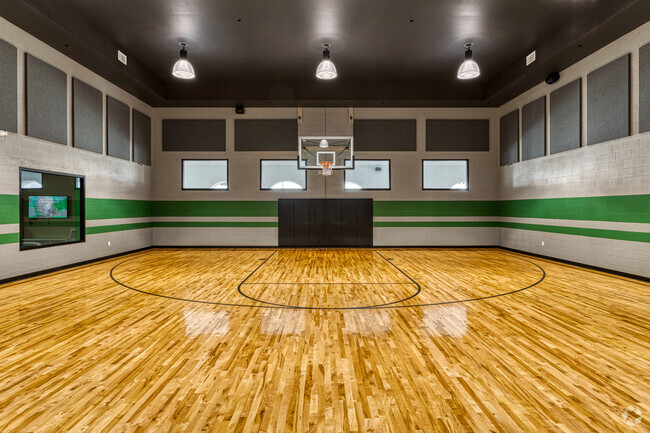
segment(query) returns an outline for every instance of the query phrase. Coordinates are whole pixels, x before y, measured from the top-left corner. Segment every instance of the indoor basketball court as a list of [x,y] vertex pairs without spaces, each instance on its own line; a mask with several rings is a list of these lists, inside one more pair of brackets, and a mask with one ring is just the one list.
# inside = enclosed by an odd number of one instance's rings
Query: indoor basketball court
[[227,2],[153,0],[96,2],[77,0],[0,0],[0,317],[0,432],[23,433],[260,432],[385,433],[650,433],[650,3],[646,0],[355,1]]

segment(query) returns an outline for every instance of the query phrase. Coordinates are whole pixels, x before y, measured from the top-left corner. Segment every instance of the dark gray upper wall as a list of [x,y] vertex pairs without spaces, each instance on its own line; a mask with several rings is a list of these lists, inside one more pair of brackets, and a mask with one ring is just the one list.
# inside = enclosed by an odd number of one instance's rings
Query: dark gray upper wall
[[628,54],[588,74],[587,79],[587,131],[589,145],[628,136],[630,132],[630,55]]
[[0,130],[4,130],[12,132],[17,132],[17,51],[16,47],[0,39]]
[[26,133],[30,136],[62,144],[67,144],[67,75],[62,71],[29,54],[25,54],[25,71]]
[[106,111],[107,131],[107,155],[126,160],[131,160],[130,133],[130,111],[129,106],[107,95]]
[[92,87],[73,77],[72,81],[73,99],[73,146],[82,149],[91,151],[97,153],[103,153],[103,140],[102,136],[103,126],[103,97],[102,92]]
[[163,119],[163,136],[162,151],[225,151],[226,147],[225,128],[225,120],[221,119]]
[[428,119],[426,122],[426,151],[489,151],[489,119]]
[[151,165],[151,121],[150,117],[134,109],[132,110],[133,136],[133,143],[134,153],[133,160],[134,162],[146,165]]
[[546,133],[546,97],[544,96],[526,105],[522,109],[522,161],[540,157],[545,155]]
[[550,153],[553,154],[581,147],[581,96],[582,92],[581,87],[582,80],[578,79],[554,91],[550,95]]
[[647,44],[639,49],[639,132],[645,132],[650,131],[650,44]]
[[296,119],[280,119],[276,120],[268,119],[259,120],[235,119],[235,151],[297,151],[298,145],[298,125]]
[[363,119],[354,121],[354,151],[416,151],[416,120],[367,120]]
[[519,110],[516,110],[500,118],[500,165],[502,166],[512,164],[518,162],[519,158]]

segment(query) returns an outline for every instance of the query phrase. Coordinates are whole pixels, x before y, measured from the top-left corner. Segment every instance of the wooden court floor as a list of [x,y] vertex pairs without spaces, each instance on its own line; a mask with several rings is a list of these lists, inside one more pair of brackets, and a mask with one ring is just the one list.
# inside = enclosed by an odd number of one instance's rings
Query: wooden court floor
[[0,286],[0,432],[534,432],[650,432],[650,284],[497,249],[342,249],[338,250],[208,249],[153,249]]

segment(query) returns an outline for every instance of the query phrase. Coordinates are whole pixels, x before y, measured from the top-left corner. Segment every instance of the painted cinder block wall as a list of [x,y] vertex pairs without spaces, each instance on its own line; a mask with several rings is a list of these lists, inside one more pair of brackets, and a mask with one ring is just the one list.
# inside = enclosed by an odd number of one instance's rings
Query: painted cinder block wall
[[[546,156],[498,168],[500,211],[499,245],[505,247],[637,275],[650,277],[650,132],[639,132],[639,48],[650,42],[650,23],[647,23],[563,71],[559,82],[551,86],[543,83],[498,108],[499,117],[525,105],[545,95],[547,102],[547,129]],[[630,110],[631,136],[587,146],[587,74],[627,54],[631,53],[630,76],[631,105]],[[582,142],[579,148],[549,156],[549,96],[552,91],[578,78],[582,78]]]
[[[260,159],[297,159],[298,142],[293,151],[275,151],[263,152],[235,151],[235,119],[294,119],[298,123],[298,110],[294,108],[247,108],[244,115],[236,115],[233,108],[155,108],[153,123],[154,245],[278,246],[277,199],[282,198],[371,198],[375,201],[374,246],[496,245],[498,230],[496,175],[497,156],[496,108],[357,108],[353,110],[354,119],[416,119],[417,151],[369,152],[354,151],[356,159],[391,159],[391,190],[345,191],[343,171],[336,171],[327,179],[314,170],[307,170],[307,190],[287,192],[260,190]],[[490,123],[490,150],[471,152],[426,152],[425,136],[427,119],[488,119]],[[162,151],[162,119],[226,119],[226,150],[222,152],[202,152]],[[229,163],[229,191],[182,191],[181,186],[181,165],[183,159],[227,159]],[[469,191],[422,191],[422,159],[469,159]],[[328,120],[337,115],[347,118],[348,108],[327,108]],[[349,126],[345,122],[339,126],[340,131],[327,130],[329,135],[349,135]],[[300,135],[314,135],[303,123]]]
[[[0,280],[151,246],[152,234],[150,215],[151,179],[151,167],[72,147],[72,76],[102,91],[104,100],[107,94],[151,117],[151,107],[1,18],[0,19],[0,38],[17,47],[18,67],[18,132],[0,138]],[[18,203],[20,167],[86,176],[86,242],[24,251],[19,251],[19,212]],[[24,53],[28,53],[67,73],[68,109],[67,125],[68,137],[67,144],[60,144],[25,136],[24,75]],[[104,120],[104,138],[106,125]],[[106,142],[103,147],[106,154]]]

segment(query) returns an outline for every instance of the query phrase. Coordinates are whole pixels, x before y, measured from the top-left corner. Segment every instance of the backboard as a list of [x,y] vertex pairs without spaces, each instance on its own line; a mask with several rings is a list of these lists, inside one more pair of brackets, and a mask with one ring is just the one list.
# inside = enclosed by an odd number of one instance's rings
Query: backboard
[[299,137],[298,169],[322,169],[321,161],[329,161],[333,162],[331,169],[353,169],[353,138],[349,136],[327,137]]

